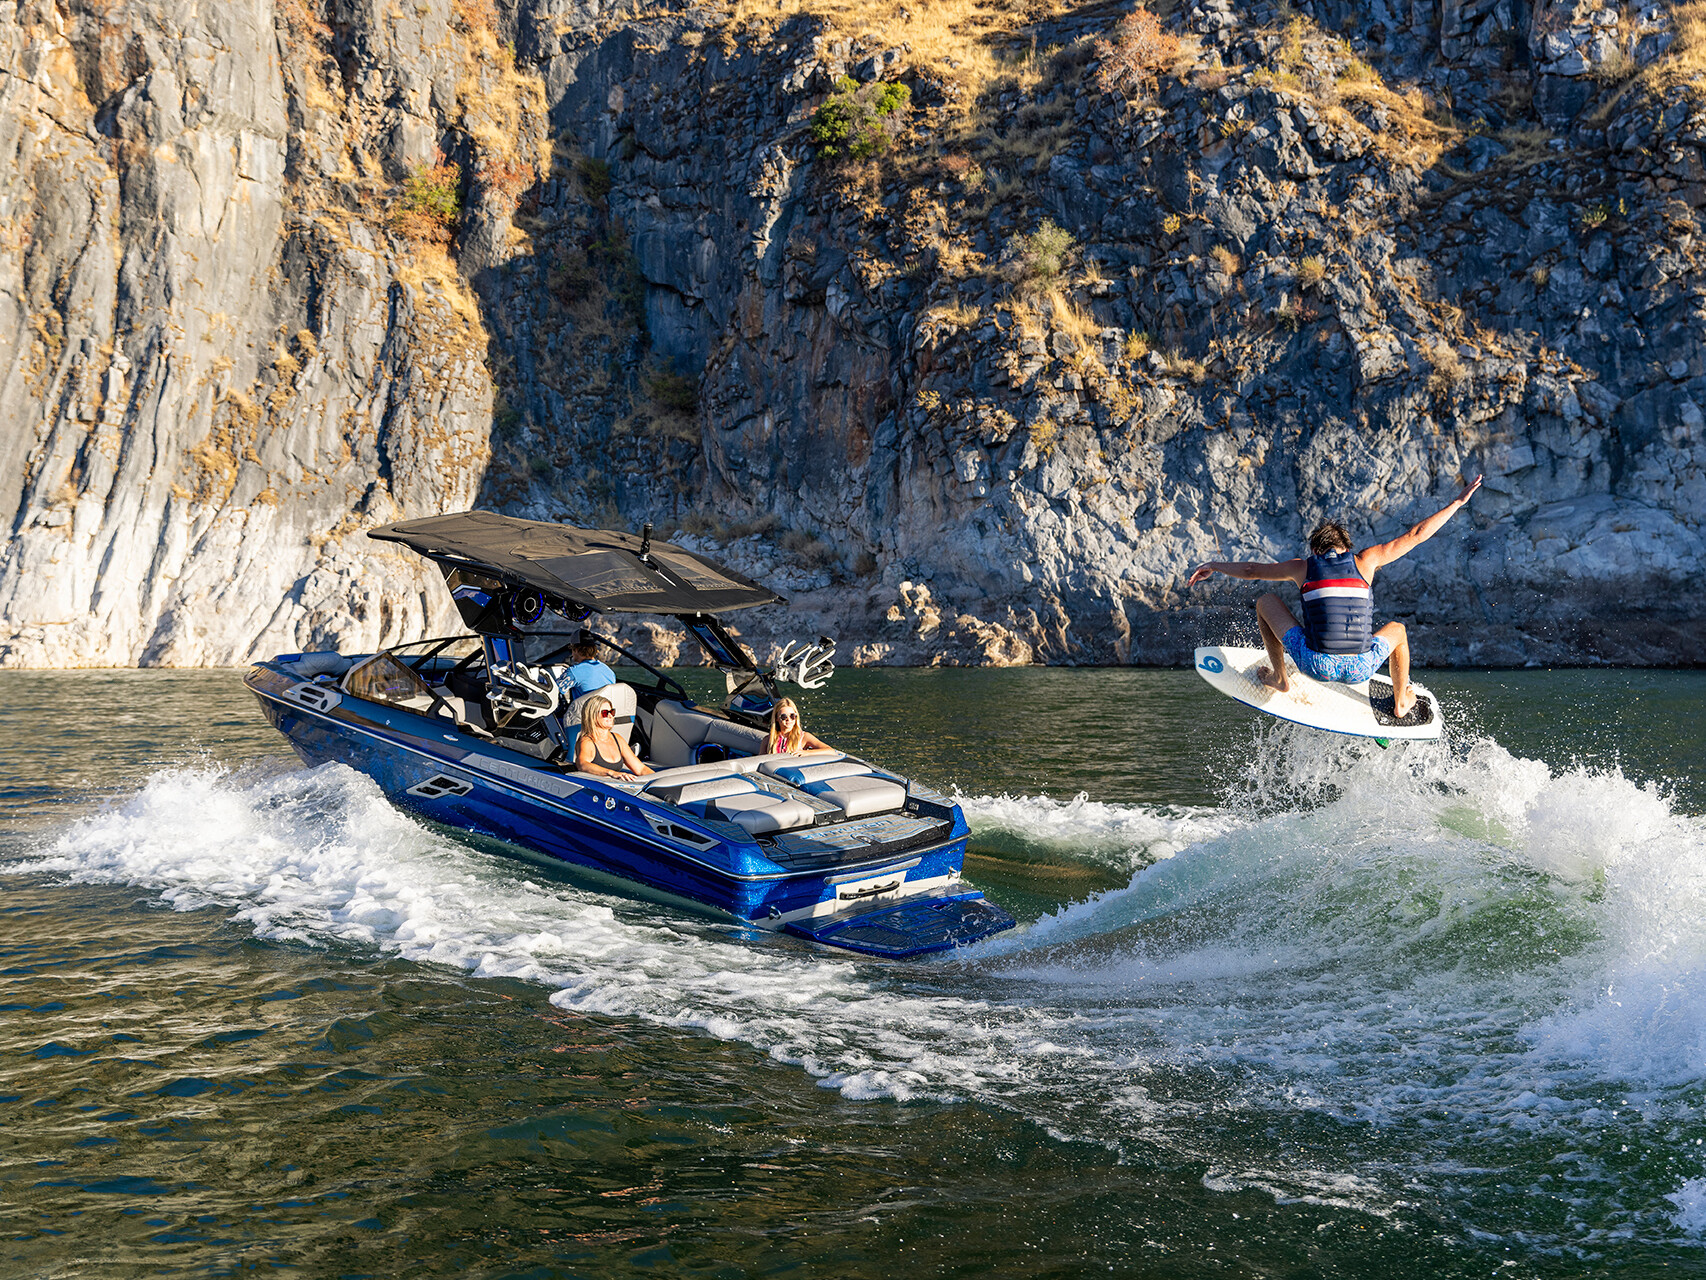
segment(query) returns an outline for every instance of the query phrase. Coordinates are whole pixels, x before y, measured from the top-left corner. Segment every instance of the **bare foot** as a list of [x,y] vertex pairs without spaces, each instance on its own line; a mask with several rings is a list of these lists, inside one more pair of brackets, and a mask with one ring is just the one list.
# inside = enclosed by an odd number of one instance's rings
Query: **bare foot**
[[1402,693],[1395,692],[1394,699],[1394,718],[1401,720],[1407,716],[1416,704],[1416,695],[1407,687]]
[[1290,688],[1289,679],[1283,668],[1276,678],[1269,665],[1263,665],[1258,668],[1258,677],[1263,684],[1279,692],[1288,692]]

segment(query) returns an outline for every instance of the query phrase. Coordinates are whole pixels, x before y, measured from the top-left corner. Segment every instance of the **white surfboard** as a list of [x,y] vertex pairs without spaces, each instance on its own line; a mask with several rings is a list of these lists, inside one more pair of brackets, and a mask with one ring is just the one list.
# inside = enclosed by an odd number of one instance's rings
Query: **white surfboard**
[[1416,704],[1402,721],[1393,718],[1393,694],[1390,679],[1383,674],[1358,684],[1325,683],[1301,674],[1288,656],[1286,662],[1290,687],[1284,694],[1263,683],[1256,672],[1268,661],[1265,648],[1211,646],[1196,649],[1195,670],[1216,690],[1244,704],[1287,721],[1330,732],[1388,740],[1429,740],[1438,738],[1444,728],[1436,698],[1418,683],[1410,684],[1417,696]]

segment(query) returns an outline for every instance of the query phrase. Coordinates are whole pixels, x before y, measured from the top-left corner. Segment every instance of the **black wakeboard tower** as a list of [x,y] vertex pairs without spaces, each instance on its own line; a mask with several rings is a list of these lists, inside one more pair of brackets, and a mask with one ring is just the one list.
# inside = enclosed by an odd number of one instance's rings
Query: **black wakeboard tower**
[[[788,679],[806,688],[818,688],[832,673],[833,641],[821,636],[816,645],[786,647],[775,670],[763,671],[717,617],[722,613],[785,601],[780,595],[730,569],[671,543],[653,541],[649,522],[638,536],[622,531],[586,529],[471,510],[399,522],[368,531],[371,539],[401,543],[439,565],[465,625],[487,640],[488,676],[511,697],[524,694],[541,679],[520,663],[520,640],[551,611],[583,627],[594,613],[624,612],[668,615],[680,621],[728,678],[731,697],[754,685],[774,699],[776,679]],[[622,646],[601,635],[599,641],[626,655]]]

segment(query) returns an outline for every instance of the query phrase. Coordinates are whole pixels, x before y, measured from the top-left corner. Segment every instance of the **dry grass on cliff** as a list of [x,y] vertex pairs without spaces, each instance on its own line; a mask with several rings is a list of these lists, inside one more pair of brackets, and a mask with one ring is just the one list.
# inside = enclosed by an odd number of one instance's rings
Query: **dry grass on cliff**
[[[1464,137],[1464,131],[1451,116],[1448,108],[1413,86],[1396,86],[1389,83],[1341,38],[1320,28],[1312,19],[1292,15],[1273,33],[1282,42],[1272,55],[1273,67],[1256,69],[1250,77],[1252,83],[1260,83],[1309,101],[1329,125],[1362,136],[1373,151],[1391,161],[1417,169],[1430,168]],[[1388,123],[1379,131],[1371,131],[1345,104],[1356,103],[1383,112]]]
[[173,485],[174,494],[181,499],[201,506],[219,506],[228,500],[235,487],[242,461],[256,461],[253,444],[264,415],[262,407],[255,399],[241,391],[230,390],[216,403],[208,435],[186,450],[190,486]]
[[335,117],[341,115],[344,105],[341,85],[324,81],[321,73],[334,33],[315,5],[306,0],[278,0],[275,10],[276,20],[283,24],[288,35],[288,44],[295,56],[284,59],[285,86],[301,93],[304,105]]
[[1082,307],[1060,290],[1053,290],[1046,297],[1047,310],[1054,331],[1065,334],[1078,350],[1094,353],[1098,347],[1102,326],[1090,309]]
[[924,316],[926,320],[961,328],[968,327],[977,322],[981,315],[980,310],[975,306],[962,301],[940,304],[927,310]]
[[550,168],[551,144],[546,121],[545,89],[541,78],[517,68],[512,45],[501,45],[489,25],[472,26],[462,46],[462,62],[458,72],[457,97],[462,117],[460,122],[476,146],[476,175],[485,185],[512,200]]
[[479,301],[452,259],[442,247],[432,244],[416,244],[410,257],[399,258],[392,263],[393,277],[411,293],[418,307],[429,312],[439,312],[459,324],[470,342],[485,343],[486,331]]
[[1660,92],[1678,85],[1690,86],[1698,94],[1706,94],[1706,0],[1676,5],[1670,11],[1669,16],[1676,36],[1669,49],[1642,72],[1637,82],[1651,91]]
[[1204,361],[1186,356],[1177,348],[1171,348],[1165,354],[1163,372],[1165,376],[1199,385],[1207,378],[1207,367]]
[[985,0],[734,0],[730,28],[772,28],[800,14],[820,18],[829,29],[849,38],[869,37],[891,47],[910,46],[912,63],[963,84],[975,94],[992,80],[1012,73],[1013,56],[1019,53],[1027,32],[1036,24],[1083,7],[1058,0],[1039,0],[1027,6],[1008,7]]
[[1468,377],[1456,347],[1444,338],[1423,347],[1423,354],[1433,371],[1428,380],[1428,389],[1436,396],[1447,396]]

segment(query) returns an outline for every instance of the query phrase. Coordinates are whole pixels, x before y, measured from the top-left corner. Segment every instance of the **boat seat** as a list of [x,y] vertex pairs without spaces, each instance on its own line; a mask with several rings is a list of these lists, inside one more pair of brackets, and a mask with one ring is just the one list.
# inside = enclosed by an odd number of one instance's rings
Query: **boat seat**
[[[657,795],[662,788],[672,787],[681,783],[761,771],[769,772],[768,766],[831,763],[845,758],[838,752],[819,750],[803,754],[759,756],[698,764],[689,764],[666,768],[659,767],[659,772],[648,785],[648,790]],[[858,772],[869,772],[861,766]]]
[[801,788],[810,783],[871,773],[867,765],[843,759],[818,763],[796,764],[783,759],[760,765],[760,771]]
[[813,811],[802,803],[755,790],[749,793],[723,796],[706,802],[706,810],[713,810],[720,816],[735,823],[754,836],[812,825],[815,819]]
[[355,660],[351,657],[334,652],[314,652],[294,655],[279,655],[275,661],[290,668],[290,673],[305,678],[321,675],[341,676],[349,670]]
[[442,683],[443,689],[467,702],[484,704],[488,697],[488,689],[482,668],[478,673],[467,667],[457,667],[446,673]]
[[653,764],[658,768],[687,766],[695,763],[697,749],[707,744],[723,748],[732,754],[755,755],[763,752],[767,735],[762,731],[675,701],[664,699],[657,703],[650,722],[650,732]]
[[763,752],[768,736],[763,731],[727,720],[713,720],[702,742],[695,748],[696,752],[711,747],[720,748],[730,756],[752,756]]
[[[682,779],[680,775],[691,771],[679,768],[662,784],[655,780],[646,786],[647,794],[697,813],[733,821],[754,835],[813,825],[816,815],[808,805],[763,790],[749,777],[725,770],[719,775]],[[710,770],[710,766],[690,772],[697,774]]]
[[906,786],[891,779],[874,775],[868,766],[846,759],[817,763],[792,763],[784,758],[760,765],[761,771],[839,807],[851,818],[903,808],[906,798]]
[[745,771],[738,767],[740,762],[729,761],[677,767],[661,770],[648,782],[647,790],[668,800],[667,790],[682,784],[740,774]]
[[737,775],[727,775],[699,780],[691,780],[664,786],[648,785],[647,792],[668,803],[683,805],[739,794],[750,794],[758,790],[751,780]]
[[841,808],[849,818],[902,809],[906,800],[906,787],[888,779],[866,774],[807,783],[802,789]]
[[459,723],[469,724],[481,730],[487,727],[484,710],[478,702],[466,699],[451,693],[440,691],[439,697],[448,706]]

